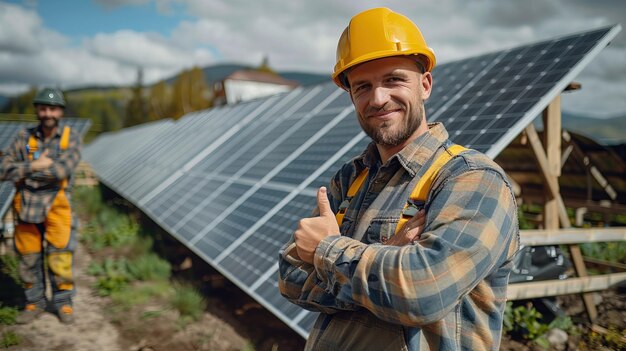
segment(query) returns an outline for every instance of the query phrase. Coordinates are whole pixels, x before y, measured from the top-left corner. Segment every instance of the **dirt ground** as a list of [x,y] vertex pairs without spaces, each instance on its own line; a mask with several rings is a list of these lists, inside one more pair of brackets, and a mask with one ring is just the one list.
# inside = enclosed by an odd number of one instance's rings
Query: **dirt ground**
[[57,316],[51,313],[45,313],[29,325],[15,325],[6,327],[5,331],[13,331],[22,338],[20,344],[9,348],[9,350],[34,350],[67,351],[90,350],[115,351],[120,350],[119,335],[117,328],[106,318],[104,311],[107,301],[94,295],[90,287],[95,278],[88,276],[85,272],[91,258],[81,245],[76,251],[76,273],[77,294],[74,299],[75,321],[74,325],[64,325],[58,320]]
[[[48,350],[55,351],[112,350],[146,351],[173,350],[181,351],[202,350],[259,350],[302,350],[305,341],[283,323],[198,258],[194,257],[194,269],[178,273],[178,278],[203,281],[202,288],[207,300],[207,310],[199,321],[189,323],[182,327],[177,312],[164,307],[165,303],[161,304],[135,306],[131,310],[120,315],[111,312],[112,306],[108,298],[98,297],[92,286],[96,278],[87,274],[87,266],[106,252],[99,252],[97,258],[89,254],[83,245],[79,245],[76,252],[76,272],[77,295],[74,299],[75,321],[73,325],[63,325],[52,312],[45,313],[29,325],[0,326],[0,332],[13,332],[20,337],[19,345],[9,347],[8,350]],[[0,274],[0,304],[11,306],[23,306],[22,290],[12,282],[11,278]],[[183,253],[186,249],[178,247]]]

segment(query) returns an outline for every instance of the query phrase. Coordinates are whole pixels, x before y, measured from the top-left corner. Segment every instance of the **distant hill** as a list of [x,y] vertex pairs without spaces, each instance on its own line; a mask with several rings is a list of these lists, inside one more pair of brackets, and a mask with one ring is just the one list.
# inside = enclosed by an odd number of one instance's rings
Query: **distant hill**
[[[208,87],[213,87],[215,83],[220,81],[235,72],[241,70],[248,70],[255,69],[255,67],[243,64],[229,63],[224,64],[219,64],[208,66],[202,69]],[[330,75],[304,72],[290,71],[285,72],[277,72],[277,74],[284,78],[298,82],[301,86],[306,86],[330,81]],[[165,80],[165,82],[169,85],[173,84],[179,76],[178,74]]]
[[[232,64],[218,64],[202,68],[203,73],[208,86],[211,87],[217,82],[222,80],[229,75],[239,70],[246,69],[253,69],[253,67],[241,64]],[[173,84],[179,76],[179,74],[176,75],[164,81],[169,85]]]
[[611,145],[626,143],[626,115],[612,117],[604,119],[587,117],[564,111],[562,117],[563,123],[563,127],[567,129],[589,137],[602,144]]
[[317,84],[331,82],[330,74],[307,73],[303,72],[278,72],[278,74],[284,78],[291,80],[298,81],[301,85],[305,86]]

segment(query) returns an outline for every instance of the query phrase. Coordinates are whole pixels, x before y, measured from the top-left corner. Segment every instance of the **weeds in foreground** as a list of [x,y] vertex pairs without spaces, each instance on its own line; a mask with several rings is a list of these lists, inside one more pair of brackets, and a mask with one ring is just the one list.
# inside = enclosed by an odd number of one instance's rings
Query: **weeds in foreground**
[[148,282],[139,282],[131,284],[121,290],[111,293],[111,298],[115,305],[121,307],[124,311],[133,306],[149,303],[148,302],[153,299],[168,299],[173,294],[173,290],[168,281],[152,281]]
[[1,303],[0,306],[0,325],[11,325],[15,324],[17,315],[18,315],[18,311],[17,308],[11,307],[1,307]]
[[189,318],[194,321],[196,321],[200,319],[206,307],[206,302],[205,300],[198,290],[191,286],[182,284],[175,284],[174,289],[175,291],[170,303],[172,307],[178,311],[182,319]]
[[8,348],[12,346],[19,345],[21,341],[21,337],[17,334],[11,331],[7,331],[2,334],[2,336],[0,339],[0,347]]
[[139,227],[136,221],[126,214],[120,212],[112,208],[103,207],[96,217],[91,219],[82,231],[82,239],[92,250],[99,250],[105,247],[109,247],[118,248],[130,245],[137,239]]
[[582,251],[585,256],[593,257],[594,258],[612,262],[621,263],[626,263],[626,241],[620,242],[606,242],[588,243],[584,243],[580,245]]
[[131,276],[128,271],[126,259],[116,260],[107,258],[101,263],[92,262],[87,270],[88,274],[98,277],[98,281],[93,285],[97,292],[101,296],[110,296],[112,293],[120,291],[130,282]]
[[550,345],[547,339],[547,332],[552,329],[557,328],[565,331],[569,333],[575,333],[573,323],[569,317],[558,317],[549,323],[541,322],[543,315],[531,305],[524,306],[520,306],[513,308],[512,302],[507,302],[504,317],[504,329],[507,333],[511,333],[519,335],[524,339],[529,341],[544,349],[548,349]]
[[149,253],[140,256],[127,263],[127,267],[128,271],[135,279],[144,281],[153,280],[168,280],[171,274],[171,265],[154,253]]
[[18,257],[14,254],[10,254],[8,253],[4,255],[0,255],[0,261],[1,269],[2,273],[8,276],[18,285],[22,285],[19,275],[18,263],[19,265]]
[[620,331],[616,327],[610,326],[606,334],[601,334],[594,331],[591,331],[589,335],[588,334],[589,346],[593,349],[609,348],[616,350],[626,350],[626,343],[624,340],[624,335],[626,335],[626,329]]

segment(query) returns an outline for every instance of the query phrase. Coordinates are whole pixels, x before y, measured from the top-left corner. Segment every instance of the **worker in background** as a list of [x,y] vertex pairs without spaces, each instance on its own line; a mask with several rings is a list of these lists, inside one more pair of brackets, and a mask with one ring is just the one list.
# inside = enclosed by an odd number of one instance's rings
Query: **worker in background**
[[[17,318],[17,323],[28,324],[48,308],[52,308],[62,323],[70,324],[74,320],[72,304],[72,298],[75,293],[73,270],[73,253],[76,242],[75,234],[72,229],[72,215],[70,205],[68,184],[71,176],[80,159],[81,140],[79,134],[67,127],[59,127],[59,122],[64,115],[65,101],[61,92],[56,89],[46,88],[39,91],[33,101],[39,123],[36,127],[26,129],[20,132],[15,140],[0,161],[0,180],[8,180],[16,183],[16,195],[13,203],[18,223],[15,229],[15,246],[19,259],[19,269],[20,277],[24,285],[26,305]],[[52,299],[49,307],[45,295],[44,257],[46,261],[52,290]]]
[[353,103],[358,121],[372,142],[360,155],[343,165],[331,181],[328,191],[323,186],[316,195],[319,215],[301,220],[292,240],[281,249],[279,261],[279,286],[281,294],[297,305],[320,313],[307,340],[306,350],[499,350],[508,279],[514,254],[520,245],[516,203],[511,187],[502,169],[485,155],[452,143],[441,123],[427,124],[424,106],[433,89],[432,71],[436,63],[434,53],[427,45],[418,27],[406,17],[385,8],[375,8],[354,16],[339,39],[333,78],[336,84],[348,93]]

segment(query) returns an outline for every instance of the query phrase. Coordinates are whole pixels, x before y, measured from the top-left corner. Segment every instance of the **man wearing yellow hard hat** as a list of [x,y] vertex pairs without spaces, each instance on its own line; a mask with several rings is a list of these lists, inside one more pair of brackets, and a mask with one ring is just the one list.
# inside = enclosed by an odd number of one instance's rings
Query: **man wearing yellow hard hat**
[[512,264],[511,260],[519,245],[519,234],[515,198],[503,170],[485,155],[452,143],[441,123],[427,124],[423,102],[430,97],[433,85],[432,71],[436,63],[434,52],[427,45],[418,27],[406,17],[385,8],[375,8],[355,15],[339,39],[337,50],[337,60],[332,77],[336,84],[348,92],[354,105],[358,121],[372,142],[361,154],[344,165],[331,180],[328,191],[323,186],[318,192],[317,203],[320,215],[301,220],[292,240],[281,249],[279,263],[279,289],[292,303],[320,313],[307,342],[306,350],[498,350],[500,342],[508,279]]

